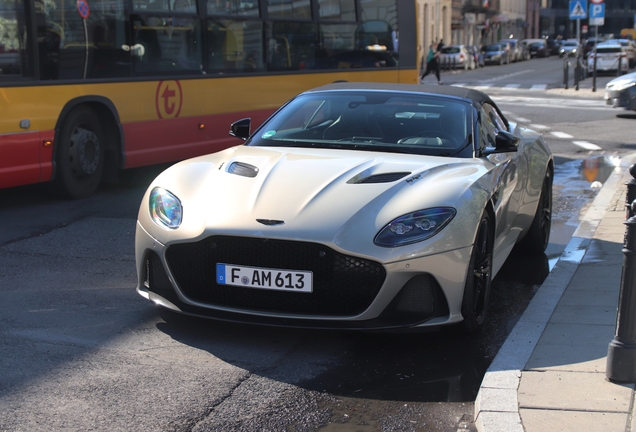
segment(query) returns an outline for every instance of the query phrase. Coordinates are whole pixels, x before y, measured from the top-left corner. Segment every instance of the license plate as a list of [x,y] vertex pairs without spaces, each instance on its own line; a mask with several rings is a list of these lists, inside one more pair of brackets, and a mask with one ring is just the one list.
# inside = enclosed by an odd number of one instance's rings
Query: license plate
[[227,285],[294,292],[299,292],[312,293],[312,272],[306,271],[275,269],[241,266],[218,263],[216,267],[216,280],[218,285]]

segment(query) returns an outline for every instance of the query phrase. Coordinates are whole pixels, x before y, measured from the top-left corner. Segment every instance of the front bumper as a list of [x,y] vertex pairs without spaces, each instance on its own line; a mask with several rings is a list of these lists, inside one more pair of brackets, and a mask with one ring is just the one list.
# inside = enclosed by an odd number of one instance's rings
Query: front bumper
[[607,105],[611,106],[614,108],[624,108],[628,110],[636,110],[636,86],[633,86],[626,89],[620,90],[606,90],[604,97]]
[[[320,244],[303,242],[214,236],[195,243],[182,243],[166,247],[151,237],[138,222],[137,228],[136,249],[138,277],[137,293],[157,304],[182,313],[227,321],[290,327],[365,330],[434,326],[462,321],[461,304],[470,252],[468,248],[395,263],[378,263],[369,258],[353,257]],[[258,267],[293,268],[313,271],[315,281],[313,293],[296,293],[217,285],[214,272],[218,261],[234,260],[236,264]],[[262,249],[252,254],[253,247]],[[311,260],[328,262],[315,264]]]

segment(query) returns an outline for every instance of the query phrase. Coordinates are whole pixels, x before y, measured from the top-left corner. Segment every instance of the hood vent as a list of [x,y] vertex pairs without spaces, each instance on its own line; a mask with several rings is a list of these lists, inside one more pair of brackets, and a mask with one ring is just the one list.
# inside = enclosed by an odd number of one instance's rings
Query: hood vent
[[240,162],[234,162],[227,168],[229,173],[251,178],[255,177],[258,173],[258,168],[249,164],[244,163]]
[[401,179],[411,174],[411,172],[396,172],[392,173],[386,173],[370,175],[365,177],[361,177],[357,176],[351,179],[348,183],[353,184],[360,184],[383,183],[388,183],[396,181]]

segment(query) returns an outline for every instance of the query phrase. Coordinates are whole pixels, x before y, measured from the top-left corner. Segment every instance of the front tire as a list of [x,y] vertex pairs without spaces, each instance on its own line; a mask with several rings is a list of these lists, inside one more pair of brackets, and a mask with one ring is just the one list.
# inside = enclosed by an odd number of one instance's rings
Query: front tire
[[76,199],[89,196],[95,192],[101,181],[105,162],[105,141],[101,123],[92,109],[86,106],[75,107],[68,115],[61,126],[59,137],[56,141],[56,173],[54,181],[54,188],[63,196]]
[[531,226],[528,232],[522,241],[521,245],[524,251],[533,255],[540,255],[544,253],[548,245],[549,241],[551,227],[552,205],[552,175],[549,170],[545,176],[537,209]]
[[490,296],[492,277],[492,268],[494,239],[493,224],[490,216],[486,211],[482,216],[479,225],[469,264],[463,296],[461,311],[464,321],[464,329],[470,333],[473,333],[481,329],[485,321]]

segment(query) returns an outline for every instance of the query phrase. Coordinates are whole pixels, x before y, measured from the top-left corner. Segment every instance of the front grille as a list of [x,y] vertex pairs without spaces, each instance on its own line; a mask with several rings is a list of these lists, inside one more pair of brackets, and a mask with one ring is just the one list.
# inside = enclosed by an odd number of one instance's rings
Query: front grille
[[[325,246],[313,243],[225,236],[215,236],[193,243],[170,245],[166,251],[167,262],[174,279],[184,295],[192,300],[212,305],[231,307],[255,311],[338,316],[357,315],[367,309],[378,293],[386,277],[384,267],[376,262],[340,254]],[[299,293],[220,285],[216,283],[216,263],[279,269],[312,271],[313,275],[313,293]]]

